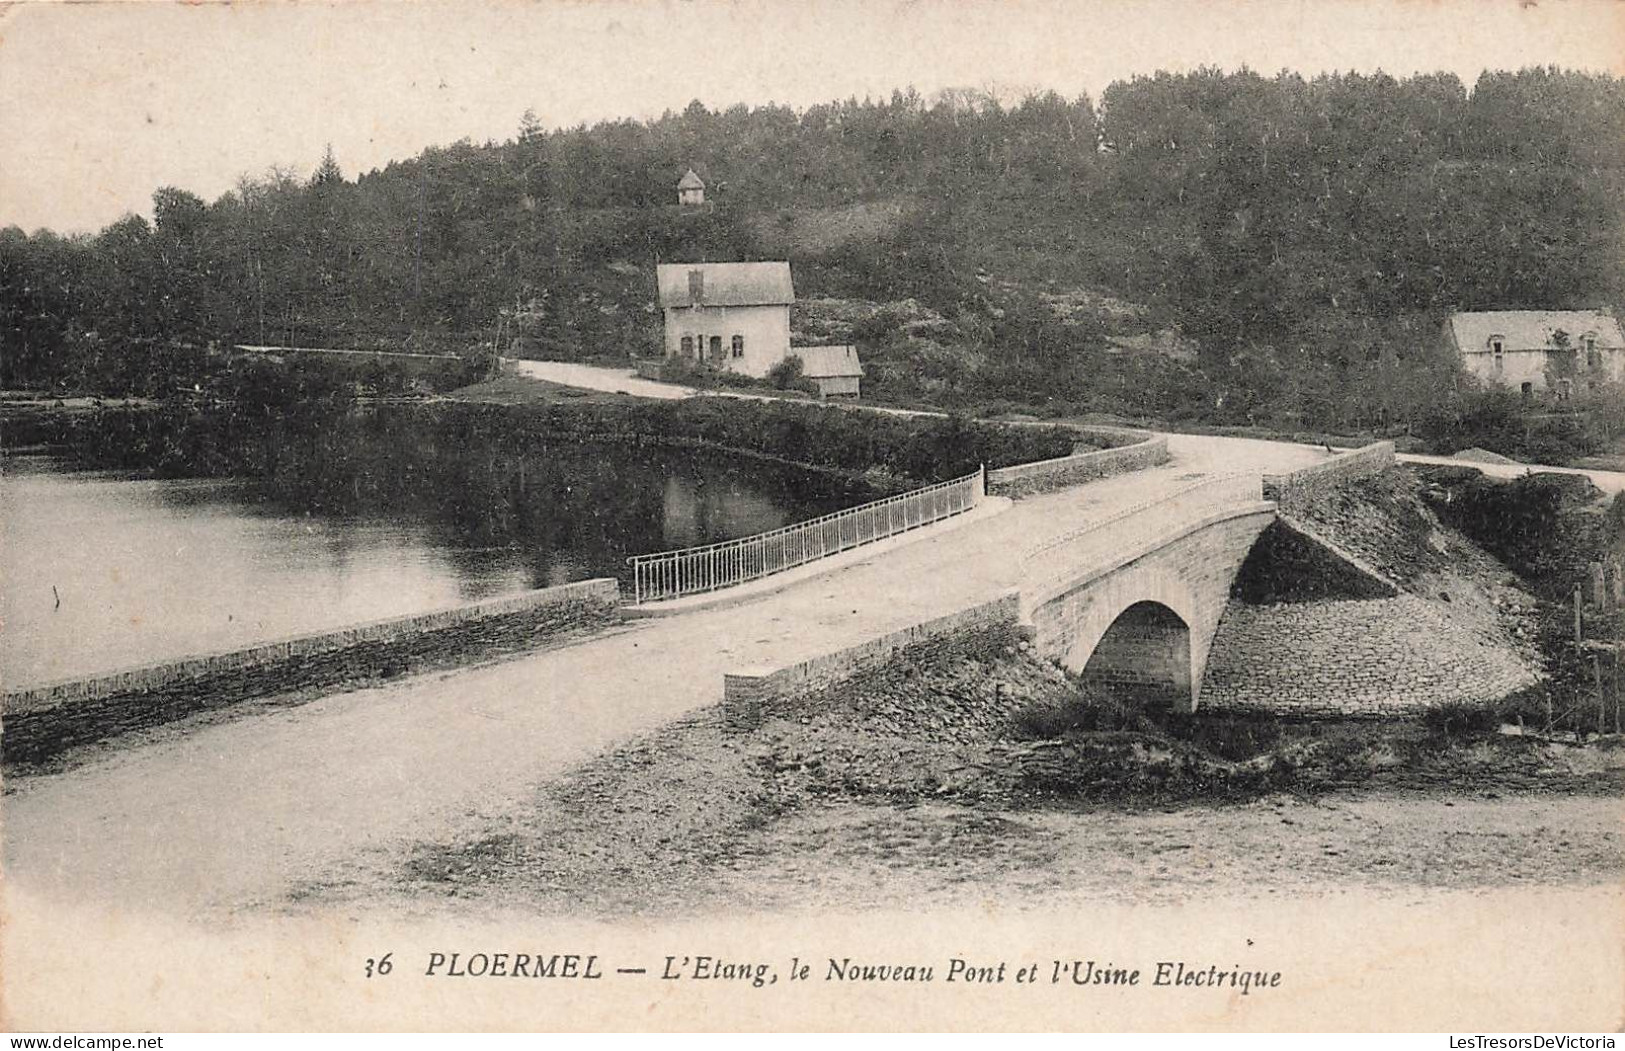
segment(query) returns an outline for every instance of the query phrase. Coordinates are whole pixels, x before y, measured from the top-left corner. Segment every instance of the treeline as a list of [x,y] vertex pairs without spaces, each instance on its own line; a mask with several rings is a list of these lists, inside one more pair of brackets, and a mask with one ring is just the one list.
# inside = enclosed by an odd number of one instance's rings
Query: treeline
[[[789,256],[801,295],[922,303],[947,321],[926,343],[901,320],[864,331],[876,393],[949,405],[1005,400],[1018,405],[1329,427],[1413,421],[1456,377],[1438,346],[1439,325],[1449,309],[1554,308],[1625,303],[1625,86],[1614,77],[1533,68],[1484,74],[1470,92],[1454,75],[1277,77],[1206,70],[1113,83],[1098,102],[1040,93],[1012,105],[973,91],[834,103],[798,111],[776,106],[686,109],[649,122],[620,121],[550,132],[528,113],[513,141],[437,148],[350,181],[329,158],[306,180],[281,171],[247,180],[212,204],[172,187],[155,193],[152,221],[131,215],[91,238],[0,231],[0,318],[6,343],[5,382],[133,389],[150,384],[192,347],[237,341],[354,347],[458,348],[493,341],[553,357],[619,356],[655,348],[654,262]],[[1137,327],[1175,327],[1201,348],[1194,365],[1111,353],[1105,338],[1126,328],[1106,315],[1057,311],[1054,296],[1084,287],[1140,305]],[[896,221],[846,236],[797,241],[796,215],[866,203],[895,205]],[[685,215],[674,206],[676,177],[691,166],[707,180],[708,208]]]

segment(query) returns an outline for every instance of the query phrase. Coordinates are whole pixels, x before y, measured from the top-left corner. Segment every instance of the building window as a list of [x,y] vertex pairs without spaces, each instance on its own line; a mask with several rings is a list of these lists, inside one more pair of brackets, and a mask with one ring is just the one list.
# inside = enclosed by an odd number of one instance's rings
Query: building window
[[694,355],[694,341],[692,336],[684,335],[681,339],[681,353],[682,357],[691,359]]
[[1533,392],[1533,383],[1527,381],[1522,383],[1520,388],[1522,396],[1525,400],[1529,400],[1532,396]]
[[689,304],[697,304],[702,302],[704,298],[704,271],[695,269],[688,272]]
[[1504,341],[1500,338],[1492,338],[1491,343],[1491,349],[1495,368],[1498,373],[1504,369]]
[[722,346],[722,342],[720,336],[710,336],[710,358],[713,360],[719,360],[723,357]]
[[1601,359],[1596,347],[1596,336],[1588,335],[1583,338],[1586,351],[1586,361],[1588,369],[1596,369],[1600,367]]
[[1566,378],[1558,380],[1557,386],[1557,393],[1559,401],[1567,401],[1571,397],[1573,386],[1572,380]]
[[731,352],[733,358],[741,358],[744,354],[744,336],[737,334],[732,337],[732,345]]

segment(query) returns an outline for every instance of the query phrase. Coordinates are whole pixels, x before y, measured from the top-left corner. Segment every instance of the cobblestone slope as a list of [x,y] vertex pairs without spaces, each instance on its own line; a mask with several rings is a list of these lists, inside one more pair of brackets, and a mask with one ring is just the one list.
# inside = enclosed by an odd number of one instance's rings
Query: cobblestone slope
[[1215,709],[1307,716],[1374,717],[1410,715],[1443,703],[1490,703],[1539,682],[1541,671],[1534,617],[1535,599],[1519,589],[1511,571],[1436,516],[1421,499],[1421,482],[1408,470],[1390,470],[1378,476],[1349,483],[1294,508],[1294,517],[1315,533],[1352,554],[1403,589],[1397,597],[1330,595],[1314,601],[1260,602],[1258,590],[1238,589],[1222,618],[1209,661],[1199,706]]

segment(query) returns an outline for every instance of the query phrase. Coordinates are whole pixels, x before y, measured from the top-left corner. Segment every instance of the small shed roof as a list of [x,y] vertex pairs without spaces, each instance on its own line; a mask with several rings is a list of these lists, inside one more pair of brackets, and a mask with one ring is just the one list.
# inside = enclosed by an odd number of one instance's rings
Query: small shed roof
[[700,189],[705,189],[705,184],[703,181],[692,168],[689,168],[681,178],[678,184],[679,190]]
[[[662,264],[657,267],[659,301],[662,307],[784,305],[792,304],[795,298],[789,262],[752,262],[748,263],[708,263]],[[697,271],[702,274],[697,299],[691,292],[695,283],[690,281],[690,274]]]
[[1464,352],[1488,351],[1491,338],[1501,338],[1506,350],[1542,350],[1552,348],[1551,336],[1560,329],[1570,337],[1570,346],[1579,349],[1583,336],[1594,336],[1598,348],[1625,348],[1625,335],[1615,317],[1603,311],[1582,310],[1578,311],[1504,311],[1462,312],[1451,315],[1450,324],[1457,346]]
[[855,347],[849,345],[793,347],[791,353],[800,358],[803,365],[803,375],[812,379],[861,376],[863,369]]

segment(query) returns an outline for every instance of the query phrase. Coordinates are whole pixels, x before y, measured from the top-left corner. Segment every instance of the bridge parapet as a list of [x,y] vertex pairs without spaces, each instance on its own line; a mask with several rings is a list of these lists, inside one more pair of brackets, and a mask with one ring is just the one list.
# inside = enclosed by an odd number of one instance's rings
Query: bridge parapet
[[1104,435],[1113,440],[1129,440],[1130,444],[1072,454],[1068,456],[987,471],[987,490],[990,495],[1021,497],[1067,488],[1114,475],[1143,469],[1165,463],[1170,459],[1166,437],[1112,428],[1088,428],[1092,432]]
[[1023,578],[1054,576],[1051,567],[1076,568],[1081,561],[1098,554],[1109,554],[1108,548],[1121,549],[1123,545],[1117,532],[1107,537],[1107,529],[1134,517],[1164,512],[1160,518],[1169,526],[1187,519],[1197,511],[1207,512],[1218,508],[1255,505],[1264,501],[1261,479],[1258,475],[1226,474],[1206,477],[1034,544],[1022,552],[1021,562]]
[[1376,475],[1394,465],[1396,461],[1394,444],[1389,441],[1381,441],[1340,453],[1329,459],[1282,474],[1265,476],[1263,482],[1265,497],[1282,503],[1295,502],[1321,494],[1346,482]]
[[1019,597],[1011,591],[997,599],[921,623],[910,625],[863,642],[781,667],[745,669],[724,673],[722,715],[725,728],[739,732],[756,727],[771,708],[793,698],[813,694],[887,662],[908,646],[996,628],[1018,629]]

